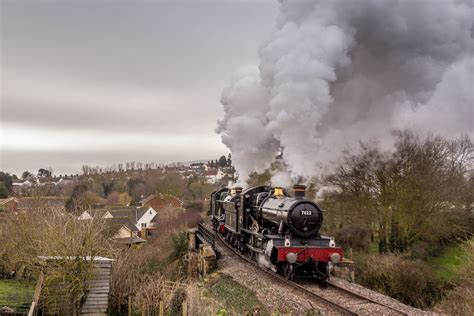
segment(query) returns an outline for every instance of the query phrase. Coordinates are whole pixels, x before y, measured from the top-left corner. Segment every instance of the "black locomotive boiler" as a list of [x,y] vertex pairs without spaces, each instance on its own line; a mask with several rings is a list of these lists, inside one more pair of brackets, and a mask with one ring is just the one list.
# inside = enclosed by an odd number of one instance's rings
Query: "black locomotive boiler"
[[210,207],[215,230],[230,244],[262,265],[291,279],[297,276],[312,276],[323,282],[329,278],[329,263],[337,263],[343,258],[343,249],[335,246],[334,238],[319,235],[323,220],[323,212],[316,204],[305,197],[305,185],[294,185],[293,190],[295,195],[291,196],[280,187],[260,186],[254,187],[243,190],[239,187],[230,189],[224,188],[212,193]]

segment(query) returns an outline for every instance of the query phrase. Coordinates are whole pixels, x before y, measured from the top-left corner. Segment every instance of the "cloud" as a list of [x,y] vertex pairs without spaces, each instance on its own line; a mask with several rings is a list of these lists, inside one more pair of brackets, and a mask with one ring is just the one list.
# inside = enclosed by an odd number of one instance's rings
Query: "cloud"
[[[225,114],[219,129],[223,142],[232,151],[240,176],[245,179],[251,171],[256,157],[263,159],[257,167],[268,165],[273,161],[275,148],[284,147],[283,159],[293,180],[321,174],[323,168],[336,164],[344,149],[360,140],[368,141],[378,137],[384,149],[391,146],[391,130],[403,126],[415,126],[425,130],[450,135],[472,131],[472,57],[474,45],[473,2],[466,0],[448,0],[442,1],[410,0],[378,1],[373,0],[289,1],[282,0],[274,32],[260,46],[258,71],[252,84],[244,86],[235,77],[223,92]],[[262,123],[251,133],[242,133],[245,123],[257,119]],[[240,103],[248,98],[252,107],[249,112]],[[251,148],[259,147],[258,154],[248,154],[246,144]],[[259,90],[260,99],[251,98]],[[228,94],[237,88],[239,94]]]
[[[56,165],[73,167],[72,172],[76,172],[83,162],[108,165],[108,161],[138,160],[168,161],[177,160],[210,159],[227,152],[214,133],[215,122],[222,113],[219,103],[219,92],[236,65],[255,62],[257,57],[256,46],[272,27],[277,5],[274,1],[255,2],[251,1],[133,1],[20,1],[0,1],[1,69],[0,95],[1,169],[8,171],[23,172],[21,165],[43,167],[44,163],[35,156],[36,151],[54,170]],[[96,161],[87,149],[95,152]]]
[[100,130],[161,132],[166,131],[177,133],[189,132],[189,126],[195,126],[195,131],[210,132],[209,125],[213,123],[213,118],[209,118],[209,111],[199,106],[208,102],[205,94],[194,92],[193,104],[190,104],[189,96],[177,94],[173,91],[163,91],[136,88],[117,85],[113,86],[97,85],[96,82],[66,81],[51,77],[44,80],[15,80],[9,76],[8,82],[4,84],[0,101],[2,105],[2,121],[7,122],[52,129],[71,130]]

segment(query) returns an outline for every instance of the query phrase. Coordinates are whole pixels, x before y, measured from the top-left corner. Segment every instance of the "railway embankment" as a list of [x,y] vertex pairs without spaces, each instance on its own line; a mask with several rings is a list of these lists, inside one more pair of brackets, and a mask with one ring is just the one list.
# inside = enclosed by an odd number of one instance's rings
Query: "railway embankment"
[[354,283],[338,278],[332,277],[328,287],[323,288],[309,280],[298,280],[294,283],[287,281],[280,277],[272,275],[257,265],[250,262],[231,249],[223,241],[216,237],[215,247],[220,254],[217,264],[217,270],[219,274],[226,276],[251,291],[262,305],[262,311],[296,315],[307,314],[313,314],[334,315],[338,314],[357,315],[433,315],[434,313],[420,310],[404,304],[392,298]]

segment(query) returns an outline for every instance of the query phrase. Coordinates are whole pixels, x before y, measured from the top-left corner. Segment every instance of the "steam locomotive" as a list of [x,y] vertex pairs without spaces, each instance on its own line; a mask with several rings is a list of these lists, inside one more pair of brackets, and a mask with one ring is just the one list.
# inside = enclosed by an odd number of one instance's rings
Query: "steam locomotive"
[[227,242],[244,254],[266,267],[283,275],[290,280],[302,276],[314,277],[324,283],[329,277],[329,269],[330,263],[336,264],[343,258],[343,249],[337,247],[333,238],[320,235],[319,231],[323,222],[323,214],[321,209],[313,202],[305,198],[305,185],[300,185],[293,186],[294,196],[290,196],[287,191],[280,187],[260,186],[249,188],[243,191],[241,187],[231,188],[224,188],[211,193],[210,211],[214,228]]

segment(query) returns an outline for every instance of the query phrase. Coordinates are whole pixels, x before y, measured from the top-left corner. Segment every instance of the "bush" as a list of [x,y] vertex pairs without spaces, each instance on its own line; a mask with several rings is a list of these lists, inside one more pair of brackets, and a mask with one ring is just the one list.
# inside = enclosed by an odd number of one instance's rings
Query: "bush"
[[455,287],[450,291],[448,291],[439,304],[437,304],[436,309],[451,315],[474,315],[474,276],[472,272],[474,271],[474,240],[469,240],[463,246],[463,254],[461,257],[462,262],[464,263],[459,270],[458,276],[454,283]]
[[[56,296],[58,284],[61,284],[61,296],[66,297],[66,294],[72,300],[79,300],[86,292],[88,286],[87,282],[94,268],[93,260],[87,259],[99,256],[109,257],[115,254],[114,244],[103,235],[104,223],[101,219],[94,219],[90,221],[82,221],[73,216],[66,214],[60,209],[31,209],[26,212],[11,213],[5,214],[0,224],[0,271],[13,271],[16,278],[33,278],[41,269],[45,275],[43,292],[47,306]],[[57,258],[46,260],[40,256],[53,257]]]
[[411,260],[401,255],[393,254],[381,255],[369,254],[356,257],[357,266],[356,273],[356,278],[359,283],[367,287],[386,294],[407,304],[420,308],[425,308],[430,306],[440,298],[443,287],[447,285],[442,283],[434,279],[431,269],[428,265],[420,260]]
[[201,200],[189,200],[191,201],[186,201],[184,204],[184,208],[188,211],[192,211],[201,212],[203,209],[203,201]]
[[187,252],[188,243],[187,242],[187,233],[185,232],[179,232],[179,233],[171,237],[172,238],[173,246],[173,251],[171,255],[170,256],[170,261],[173,261],[182,258]]
[[129,295],[132,300],[132,309],[137,312],[144,309],[148,314],[157,315],[159,307],[159,300],[163,301],[165,310],[172,310],[180,305],[178,301],[181,296],[180,292],[174,296],[175,288],[168,292],[169,285],[185,278],[186,267],[181,259],[187,252],[187,235],[185,230],[190,227],[194,227],[202,219],[199,213],[190,211],[183,211],[179,212],[171,212],[168,217],[162,216],[158,222],[157,231],[157,238],[150,240],[141,247],[127,249],[117,258],[112,272],[111,295],[110,307],[113,312],[120,313],[127,309]]

